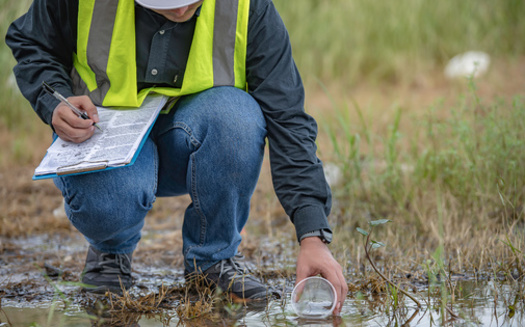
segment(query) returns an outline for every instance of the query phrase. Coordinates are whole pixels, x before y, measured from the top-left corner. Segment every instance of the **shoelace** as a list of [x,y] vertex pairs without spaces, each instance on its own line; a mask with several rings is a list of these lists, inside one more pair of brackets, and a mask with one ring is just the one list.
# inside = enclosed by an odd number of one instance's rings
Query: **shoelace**
[[130,274],[131,272],[129,265],[125,265],[125,260],[130,263],[130,258],[125,254],[111,254],[105,253],[101,255],[101,259],[98,265],[101,269],[101,273],[116,274]]
[[[220,269],[219,278],[230,273],[234,275],[234,276],[237,275],[237,278],[250,279],[257,281],[256,279],[248,268],[243,268],[234,258],[238,257],[242,258],[242,256],[236,255],[235,257],[227,259],[222,260],[221,263]],[[229,261],[230,265],[226,265]]]

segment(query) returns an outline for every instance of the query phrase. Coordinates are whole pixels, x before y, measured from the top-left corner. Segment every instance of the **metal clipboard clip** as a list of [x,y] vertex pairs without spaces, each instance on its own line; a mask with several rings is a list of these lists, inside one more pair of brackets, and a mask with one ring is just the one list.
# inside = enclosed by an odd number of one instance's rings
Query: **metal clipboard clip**
[[58,176],[77,173],[87,172],[91,171],[102,170],[108,167],[108,161],[84,161],[77,163],[69,165],[59,167],[56,172]]

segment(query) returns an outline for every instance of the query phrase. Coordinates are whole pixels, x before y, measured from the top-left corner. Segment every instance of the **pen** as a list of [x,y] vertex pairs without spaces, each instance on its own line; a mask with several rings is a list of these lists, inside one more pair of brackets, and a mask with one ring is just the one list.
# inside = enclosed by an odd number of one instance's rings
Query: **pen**
[[[64,103],[68,106],[69,106],[71,110],[81,118],[85,120],[90,118],[87,114],[87,113],[80,110],[68,101],[66,98],[44,81],[42,84],[44,90],[53,96],[60,101]],[[101,131],[103,131],[102,130],[98,124],[94,123],[92,124]]]

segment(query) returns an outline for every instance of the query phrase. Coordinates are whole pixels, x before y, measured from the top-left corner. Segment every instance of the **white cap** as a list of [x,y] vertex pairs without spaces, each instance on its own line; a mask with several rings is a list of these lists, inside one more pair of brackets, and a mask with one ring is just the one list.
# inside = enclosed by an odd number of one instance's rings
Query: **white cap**
[[180,8],[200,1],[201,0],[135,0],[135,2],[144,7],[151,9],[163,10]]

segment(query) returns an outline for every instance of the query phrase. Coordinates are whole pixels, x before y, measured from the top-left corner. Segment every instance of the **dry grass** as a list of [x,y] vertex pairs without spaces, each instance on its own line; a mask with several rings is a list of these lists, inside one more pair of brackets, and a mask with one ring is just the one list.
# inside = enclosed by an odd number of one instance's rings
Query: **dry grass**
[[127,326],[136,324],[141,317],[153,318],[158,320],[164,326],[169,326],[172,319],[177,315],[178,324],[189,325],[210,325],[224,319],[224,315],[219,313],[217,307],[236,309],[228,299],[221,297],[201,275],[195,274],[182,286],[169,287],[163,284],[155,292],[151,292],[145,295],[136,295],[124,290],[121,296],[109,292],[103,297],[89,299],[86,305],[89,309],[89,313],[93,316],[93,320],[105,326]]

